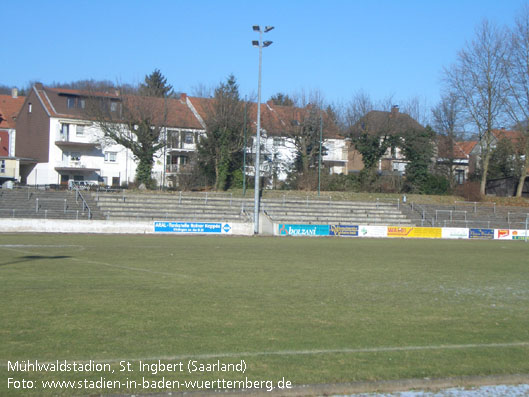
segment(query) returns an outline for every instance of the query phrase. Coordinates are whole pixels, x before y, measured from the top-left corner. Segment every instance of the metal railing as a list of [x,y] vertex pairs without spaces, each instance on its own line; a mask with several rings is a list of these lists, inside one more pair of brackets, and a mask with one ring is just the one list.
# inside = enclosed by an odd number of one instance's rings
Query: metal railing
[[82,194],[77,185],[73,184],[73,189],[75,192],[76,203],[77,201],[78,203],[80,198],[82,202],[82,210],[84,213],[85,209],[86,209],[88,213],[88,219],[91,219],[92,217],[91,210],[88,204]]
[[496,204],[495,202],[491,203],[469,202],[465,201],[454,201],[454,209],[455,211],[457,205],[468,206],[472,206],[473,208],[473,212],[476,213],[477,211],[478,206],[483,208],[485,207],[490,208],[492,205],[493,212],[495,215],[496,211]]
[[6,209],[0,209],[0,218],[31,218],[54,219],[73,219],[78,220],[83,219],[88,214],[83,212],[79,210],[68,210],[66,211],[58,210],[40,209],[38,212],[34,210],[26,209],[20,209],[8,208]]

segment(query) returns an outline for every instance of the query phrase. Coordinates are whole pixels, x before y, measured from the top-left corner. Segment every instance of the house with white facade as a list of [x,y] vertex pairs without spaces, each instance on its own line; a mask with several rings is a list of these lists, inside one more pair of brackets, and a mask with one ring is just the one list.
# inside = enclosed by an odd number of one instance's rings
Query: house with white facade
[[[260,138],[261,154],[260,171],[262,176],[268,178],[270,188],[275,187],[275,183],[285,181],[293,167],[297,153],[296,138],[300,131],[300,127],[309,116],[310,107],[302,108],[276,105],[271,101],[261,104],[261,134]],[[322,144],[326,150],[322,159],[323,166],[330,173],[347,173],[347,165],[348,143],[339,133],[338,128],[326,112],[321,112],[322,122]],[[246,147],[247,159],[246,176],[252,176],[256,174],[254,169],[256,148],[255,144],[257,113],[257,104],[251,102],[247,108],[247,143]],[[184,95],[185,99],[205,129],[206,123],[211,106],[211,98],[188,97]]]
[[[106,138],[98,125],[88,114],[88,101],[98,97],[111,119],[119,120],[123,98],[118,91],[91,93],[80,90],[46,87],[37,82],[25,99],[17,117],[16,153],[20,159],[20,180],[21,184],[56,185],[68,186],[69,181],[83,181],[87,183],[108,186],[123,186],[134,182],[137,162],[130,150]],[[213,99],[192,97],[182,93],[179,98],[148,98],[149,103],[164,113],[164,133],[165,147],[157,152],[154,159],[153,176],[159,184],[169,187],[181,187],[180,178],[188,173],[197,150],[197,144],[206,130],[207,110]],[[279,181],[285,181],[294,162],[296,154],[295,137],[297,124],[301,123],[307,109],[279,106],[268,103],[262,105],[262,173]],[[331,173],[347,173],[347,142],[339,136],[336,126],[328,120],[328,116],[323,112],[323,145],[327,148],[322,162]],[[255,103],[248,107],[247,175],[252,175],[255,149],[256,114],[258,110]]]
[[[27,184],[67,185],[70,180],[110,186],[122,186],[134,182],[137,163],[130,150],[104,138],[103,133],[87,114],[86,110],[88,98],[94,94],[77,90],[45,87],[41,84],[36,84],[29,93],[18,115],[17,121],[16,154],[24,158],[20,166],[21,182]],[[185,164],[188,153],[195,150],[197,135],[204,129],[185,102],[178,99],[168,99],[163,103],[167,110],[166,129],[167,147],[155,155],[153,174],[160,184],[168,181],[171,175],[177,173],[179,164]],[[111,114],[120,112],[120,92],[96,93]]]

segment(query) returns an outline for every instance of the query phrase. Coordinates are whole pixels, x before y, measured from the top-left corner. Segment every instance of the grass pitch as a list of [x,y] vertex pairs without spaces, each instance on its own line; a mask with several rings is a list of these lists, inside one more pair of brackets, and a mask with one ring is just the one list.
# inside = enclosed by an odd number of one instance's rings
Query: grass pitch
[[[322,238],[280,238],[17,234],[0,234],[0,365],[0,395],[71,395],[126,392],[150,392],[168,389],[157,381],[179,381],[177,390],[197,390],[241,387],[228,381],[271,381],[275,388],[284,379],[295,385],[413,378],[479,375],[529,374],[529,246],[522,242]],[[37,360],[41,363],[71,362],[109,364],[103,371],[23,371],[22,364]],[[75,387],[56,385],[44,390],[43,381],[76,381]],[[167,371],[151,364],[181,364],[183,370]],[[22,381],[33,381],[33,389],[22,389]],[[246,367],[244,372],[233,369],[242,359]],[[226,383],[201,383],[183,384],[187,381],[207,382],[219,379]],[[97,381],[114,382],[111,387],[98,387]],[[190,373],[187,365],[193,360],[198,370]],[[7,362],[21,364],[17,371]]]

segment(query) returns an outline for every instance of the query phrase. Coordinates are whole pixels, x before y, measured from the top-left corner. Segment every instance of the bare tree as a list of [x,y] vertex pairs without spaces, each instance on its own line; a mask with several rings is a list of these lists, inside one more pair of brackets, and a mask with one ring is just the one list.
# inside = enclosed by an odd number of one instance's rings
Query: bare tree
[[418,96],[414,96],[403,102],[400,106],[402,112],[407,114],[421,124],[425,126],[431,124],[431,118],[429,114],[429,107],[425,98],[422,98]]
[[369,95],[369,94],[361,90],[355,93],[352,98],[349,102],[344,112],[344,122],[346,130],[350,130],[361,118],[365,116],[371,111],[375,108],[374,104]]
[[458,54],[456,63],[449,68],[445,69],[445,78],[448,86],[459,98],[462,102],[464,111],[468,121],[474,125],[479,137],[481,153],[481,176],[480,193],[484,196],[486,186],[487,174],[493,143],[493,136],[492,131],[497,125],[503,115],[505,96],[505,74],[504,61],[506,53],[505,32],[486,20],[477,27],[475,39],[468,43]]
[[527,170],[529,167],[529,63],[529,7],[526,5],[518,16],[514,27],[509,33],[509,50],[505,65],[505,71],[507,79],[508,98],[507,103],[507,112],[515,125],[520,134],[517,151],[519,157],[524,159],[521,167],[518,185],[516,193],[516,197],[521,197],[525,180],[527,176]]
[[143,184],[147,187],[153,187],[151,176],[155,153],[165,145],[164,133],[167,117],[167,104],[165,98],[144,97],[136,95],[122,95],[118,89],[114,94],[104,94],[91,91],[88,97],[86,112],[89,117],[94,120],[94,124],[102,131],[105,141],[121,145],[130,150],[137,161],[136,180],[139,185]]
[[[297,182],[298,187],[308,190],[315,188],[317,174],[313,171],[317,168],[320,151],[320,131],[327,131],[331,126],[332,122],[328,114],[323,110],[324,106],[324,101],[322,93],[316,89],[310,92],[302,91],[293,96],[293,100],[296,106],[283,106],[283,115],[287,124],[286,131],[287,136],[293,143],[296,153],[295,161],[291,171],[296,174],[291,174]],[[326,148],[322,146],[322,156],[326,153]]]
[[456,162],[455,147],[456,143],[463,128],[463,124],[461,119],[462,113],[461,104],[456,94],[449,92],[443,96],[438,104],[432,110],[433,124],[435,131],[439,134],[438,145],[438,155],[444,159],[444,164],[445,170],[450,182],[450,186],[453,187],[455,183],[454,170]]
[[202,83],[200,83],[192,87],[192,89],[191,94],[196,97],[205,98],[212,98],[214,95],[215,87],[211,86],[207,86]]

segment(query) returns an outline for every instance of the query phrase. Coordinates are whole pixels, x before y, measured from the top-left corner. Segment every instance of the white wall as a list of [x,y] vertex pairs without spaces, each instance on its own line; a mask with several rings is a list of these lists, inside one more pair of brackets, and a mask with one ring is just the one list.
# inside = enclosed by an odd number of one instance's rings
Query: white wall
[[[108,233],[131,234],[154,234],[154,221],[143,222],[121,221],[81,220],[50,220],[0,218],[0,229],[3,233],[24,232],[39,233],[43,232],[58,233]],[[232,227],[230,235],[253,235],[253,223],[228,223]],[[182,235],[182,233],[155,233],[157,234]]]

